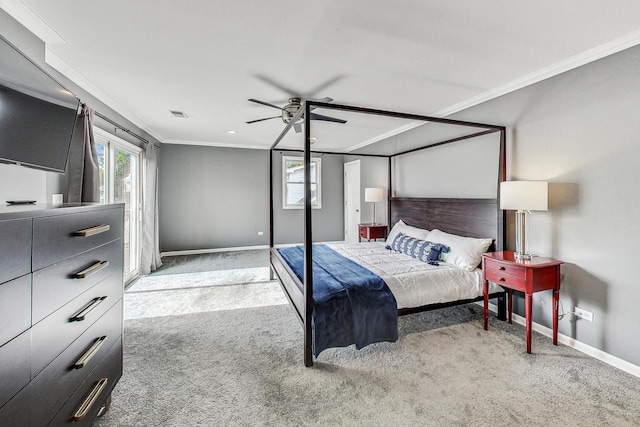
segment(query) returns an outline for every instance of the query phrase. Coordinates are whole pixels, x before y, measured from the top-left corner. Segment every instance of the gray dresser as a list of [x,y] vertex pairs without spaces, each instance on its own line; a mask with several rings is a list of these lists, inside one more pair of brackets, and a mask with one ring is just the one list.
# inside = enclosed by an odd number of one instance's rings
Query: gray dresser
[[90,425],[99,412],[108,407],[112,390],[122,374],[123,264],[123,230],[124,204],[52,207],[44,205],[0,207],[0,426],[57,426],[69,424],[76,426]]

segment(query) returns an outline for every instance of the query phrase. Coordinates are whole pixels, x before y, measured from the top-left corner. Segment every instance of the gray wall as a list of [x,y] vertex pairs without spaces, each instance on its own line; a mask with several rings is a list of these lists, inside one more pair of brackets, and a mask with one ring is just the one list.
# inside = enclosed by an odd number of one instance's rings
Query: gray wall
[[[499,169],[499,133],[431,148],[395,158],[393,170],[394,174],[393,181],[394,196],[399,197],[410,195],[414,197],[495,198],[497,193],[497,180]],[[416,132],[429,132],[429,125],[412,129]],[[415,171],[424,171],[416,180]]]
[[[269,172],[268,151],[179,145],[164,145],[160,168],[160,192],[162,196],[159,207],[161,251],[191,250],[260,245],[267,245],[269,236]],[[263,232],[263,236],[258,236],[258,232]]]
[[387,224],[388,220],[388,207],[386,201],[388,197],[388,158],[364,157],[345,155],[344,160],[344,164],[356,160],[360,160],[360,184],[361,188],[360,197],[361,195],[360,206],[361,216],[360,223],[372,223],[372,210],[371,203],[364,201],[364,189],[368,187],[379,188],[383,188],[384,192],[383,198],[386,202],[376,203],[376,219],[378,223]]
[[[164,145],[160,175],[160,230],[162,251],[194,250],[265,245],[269,244],[269,151],[257,150],[177,145]],[[315,241],[343,240],[343,185],[342,156],[322,155],[322,209],[313,209],[313,236]],[[303,241],[303,210],[282,210],[281,155],[296,155],[300,153],[276,151],[273,159],[274,187],[274,233],[276,243],[298,243]]]
[[[79,87],[44,62],[44,43],[0,8],[0,34],[48,73],[92,108],[135,133],[159,146],[159,142],[154,138]],[[41,202],[51,202],[51,195],[57,193],[65,193],[66,185],[66,178],[64,174],[35,170],[13,165],[0,164],[0,202],[12,199],[32,199]],[[97,118],[94,124],[114,134],[114,126]],[[140,146],[140,141],[122,132],[116,132],[119,137]]]
[[[480,105],[455,115],[461,119],[508,125],[508,178],[516,180],[546,180],[550,182],[549,212],[533,212],[530,218],[530,249],[539,255],[553,257],[564,261],[560,308],[569,313],[576,305],[595,313],[593,322],[582,320],[575,321],[568,314],[559,321],[559,329],[561,333],[634,364],[640,366],[640,317],[635,315],[640,301],[640,287],[637,283],[637,270],[634,258],[637,253],[640,224],[637,218],[640,207],[640,122],[638,115],[640,100],[640,46],[630,49]],[[534,321],[551,327],[551,299],[549,291],[534,295]],[[416,168],[414,179],[428,179],[428,174]],[[514,234],[509,228],[508,239],[513,249]],[[518,313],[523,314],[521,299],[516,305]]]
[[[313,241],[339,241],[344,240],[344,178],[343,155],[312,154],[312,157],[320,157],[322,161],[322,209],[312,209],[312,221],[313,227],[312,231]],[[282,163],[281,156],[303,156],[298,152],[274,151],[273,170],[275,179],[274,190],[274,234],[276,243],[299,243],[304,241],[304,211],[300,209],[282,209]]]

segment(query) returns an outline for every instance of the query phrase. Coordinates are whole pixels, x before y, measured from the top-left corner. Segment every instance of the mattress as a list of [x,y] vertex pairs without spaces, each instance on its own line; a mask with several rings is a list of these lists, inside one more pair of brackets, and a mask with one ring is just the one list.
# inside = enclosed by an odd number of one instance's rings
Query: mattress
[[[397,303],[398,309],[418,307],[432,304],[449,302],[468,299],[474,299],[483,295],[483,289],[482,270],[478,268],[473,271],[466,271],[455,265],[439,262],[439,266],[433,266],[404,254],[386,249],[384,242],[362,242],[360,243],[326,243],[327,246],[345,257],[350,259],[382,278],[395,296]],[[489,293],[504,291],[501,287],[489,282]]]

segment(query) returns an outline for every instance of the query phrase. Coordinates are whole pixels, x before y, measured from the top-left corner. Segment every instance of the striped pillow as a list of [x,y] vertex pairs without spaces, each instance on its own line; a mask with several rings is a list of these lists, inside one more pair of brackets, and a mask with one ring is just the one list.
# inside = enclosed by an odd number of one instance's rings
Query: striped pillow
[[441,253],[449,252],[450,248],[442,244],[421,240],[408,236],[403,233],[399,233],[394,239],[391,245],[387,245],[386,248],[398,252],[405,254],[429,264],[437,266],[439,265],[438,260]]

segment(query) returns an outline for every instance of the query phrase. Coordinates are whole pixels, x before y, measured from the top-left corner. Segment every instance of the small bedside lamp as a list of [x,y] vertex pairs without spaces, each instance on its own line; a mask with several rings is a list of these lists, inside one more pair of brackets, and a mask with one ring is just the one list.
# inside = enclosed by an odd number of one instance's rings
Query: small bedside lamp
[[500,183],[500,208],[504,210],[516,210],[516,249],[515,253],[516,259],[526,260],[533,257],[528,251],[526,231],[527,227],[526,222],[526,215],[530,210],[548,211],[548,183],[539,181],[506,181]]
[[379,202],[383,201],[383,188],[365,188],[365,195],[364,197],[366,202],[372,203],[372,224],[375,224],[376,222],[375,204]]

